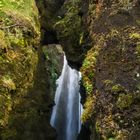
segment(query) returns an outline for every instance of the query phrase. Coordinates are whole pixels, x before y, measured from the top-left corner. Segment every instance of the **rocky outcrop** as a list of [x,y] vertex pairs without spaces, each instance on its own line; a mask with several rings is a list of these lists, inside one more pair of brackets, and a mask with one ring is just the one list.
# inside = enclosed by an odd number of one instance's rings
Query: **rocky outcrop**
[[46,0],[44,2],[53,7],[53,11],[48,12],[51,16],[47,17],[47,12],[41,12],[41,17],[48,20],[43,20],[42,27],[44,30],[44,25],[49,28],[49,32],[46,29],[46,35],[49,33],[54,38],[56,39],[47,41],[52,43],[57,42],[61,43],[66,54],[69,64],[73,67],[81,70],[83,77],[83,82],[86,92],[86,101],[84,105],[85,109],[82,118],[84,125],[82,131],[91,128],[91,139],[116,139],[129,140],[138,139],[140,126],[139,125],[139,81],[140,83],[139,74],[140,73],[139,66],[139,44],[140,40],[139,23],[140,17],[139,12],[140,8],[140,4],[138,0],[129,1],[115,0],[89,0],[91,1],[86,0],[82,1],[80,0],[58,1],[58,8],[55,1],[50,2]]
[[80,0],[71,1],[61,0],[53,0],[51,1],[47,0],[39,1],[35,0],[37,1],[37,5],[40,12],[41,18],[41,22],[42,32],[43,36],[47,37],[41,41],[45,44],[51,44],[58,43],[58,42],[62,45],[63,49],[65,52],[69,65],[74,68],[78,69],[81,67],[85,54],[90,47],[92,42],[91,43],[90,37],[88,34],[85,18],[88,10],[88,3],[84,2]]
[[[34,0],[24,1],[15,1],[8,0],[0,2],[0,66],[1,64],[0,71],[0,139],[3,140],[44,140],[48,139],[51,140],[56,138],[55,131],[51,127],[49,123],[50,119],[51,112],[51,108],[53,105],[54,92],[55,88],[54,84],[56,79],[60,73],[61,69],[62,59],[63,53],[58,45],[46,46],[42,46],[40,43],[41,38],[39,18],[38,11],[36,4]],[[57,65],[60,64],[60,66]]]
[[57,14],[59,10],[63,4],[64,0],[45,0],[39,1],[41,0],[36,0],[36,3],[39,11],[40,17],[41,30],[42,36],[41,43],[44,44],[54,44],[58,43],[56,32],[54,29],[54,25],[57,19]]
[[57,33],[57,37],[60,42],[62,45],[68,60],[70,66],[75,68],[78,69],[81,67],[82,63],[83,60],[87,51],[91,46],[92,43],[88,34],[87,27],[88,29],[86,22],[86,17],[85,19],[88,9],[88,3],[80,0],[77,0],[73,1],[65,1],[65,2],[59,11],[58,16],[58,18],[55,24],[54,23],[54,28]]
[[140,8],[140,4],[138,0],[129,1],[115,0],[93,0],[87,1],[76,0],[74,1],[65,1],[59,8],[56,13],[52,28],[56,32],[57,40],[62,44],[70,65],[73,67],[78,68],[82,65],[81,70],[83,77],[83,83],[86,90],[86,101],[84,105],[85,109],[82,118],[83,122],[87,127],[90,126],[91,130],[91,139],[116,139],[129,140],[138,139],[139,133],[139,109],[139,81],[140,83],[139,75],[140,71],[139,66],[139,44],[140,40],[139,23],[140,17],[139,12]]
[[[82,117],[83,127],[80,137],[83,133],[86,140],[86,134],[90,139],[119,140],[138,140],[140,135],[139,131],[140,109],[139,105],[140,95],[140,70],[139,66],[140,62],[140,17],[139,13],[140,9],[140,4],[139,0],[76,0],[41,0],[43,1],[36,0],[36,4],[31,0],[27,2],[23,1],[16,2],[9,0],[0,2],[0,87],[0,134],[2,140],[22,140],[55,139],[55,132],[49,124],[51,109],[53,102],[53,93],[55,88],[54,84],[56,79],[60,73],[61,69],[58,64],[63,61],[61,60],[62,52],[56,44],[58,42],[62,45],[70,65],[82,72],[83,80],[82,79],[86,94],[82,94],[84,98],[83,101],[85,110]],[[38,14],[39,9],[40,21]],[[38,11],[36,7],[37,3]],[[39,44],[41,38],[41,44]],[[51,46],[47,44],[52,44]]]
[[[38,14],[37,9],[33,0],[32,0],[27,3],[25,1],[19,2],[12,2],[9,0],[5,1],[1,1],[0,6],[0,66],[1,64],[0,71],[0,113],[0,129],[1,139],[12,139],[18,133],[16,128],[13,128],[13,118],[12,114],[16,110],[18,105],[25,101],[25,97],[26,97],[29,90],[33,86],[34,82],[33,82],[35,70],[37,66],[38,60],[37,51],[40,35],[39,29]],[[15,118],[22,116],[18,116],[18,112],[22,112],[22,110],[18,110]],[[26,118],[26,115],[23,111],[22,118]],[[23,11],[28,7],[28,11],[24,12]],[[21,128],[22,130],[22,125]]]
[[94,43],[92,48],[88,52],[81,68],[85,88],[88,95],[87,100],[85,104],[85,109],[84,113],[82,117],[83,122],[87,122],[92,126],[91,133],[92,133],[91,138],[93,140],[97,132],[98,135],[97,139],[114,140],[138,140],[140,126],[139,124],[140,116],[139,97],[140,91],[138,86],[140,82],[139,76],[140,70],[139,63],[140,65],[139,56],[139,49],[140,34],[139,30],[140,24],[139,25],[140,16],[138,11],[140,10],[140,5],[139,1],[107,1],[102,1],[98,0],[98,2],[93,1],[89,3],[89,10],[87,18],[89,29],[90,35]]

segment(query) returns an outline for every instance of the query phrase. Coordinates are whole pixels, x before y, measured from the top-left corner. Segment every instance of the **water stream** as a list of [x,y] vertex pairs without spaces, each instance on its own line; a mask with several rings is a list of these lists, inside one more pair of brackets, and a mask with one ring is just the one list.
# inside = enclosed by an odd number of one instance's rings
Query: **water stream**
[[51,120],[51,124],[56,130],[58,135],[57,140],[76,140],[79,132],[81,128],[81,123],[80,118],[82,110],[82,107],[80,103],[79,84],[79,82],[81,75],[78,71],[71,68],[68,64],[65,55],[64,58],[64,62],[63,69],[61,75],[57,81],[57,87],[55,95],[55,104],[56,104],[53,108],[53,110]]

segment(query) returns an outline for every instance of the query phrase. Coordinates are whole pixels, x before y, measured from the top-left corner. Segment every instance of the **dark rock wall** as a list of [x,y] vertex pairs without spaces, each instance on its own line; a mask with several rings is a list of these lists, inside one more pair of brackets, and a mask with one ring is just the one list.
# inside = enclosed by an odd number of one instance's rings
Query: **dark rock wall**
[[[56,11],[50,29],[56,33],[56,40],[61,43],[66,54],[69,64],[73,67],[81,70],[83,77],[83,82],[86,92],[86,101],[84,105],[85,110],[82,117],[83,123],[85,130],[90,128],[91,134],[91,139],[139,139],[137,138],[139,127],[139,84],[140,80],[139,77],[139,43],[140,39],[139,24],[140,17],[139,13],[140,7],[138,0],[129,1],[129,0],[91,0],[77,0],[73,1],[71,0],[60,3],[59,7]],[[83,130],[81,134],[83,134]]]
[[44,41],[44,38],[43,40],[47,45],[49,41],[51,44],[55,43],[59,43],[61,44],[66,55],[70,66],[75,68],[78,69],[81,67],[84,56],[87,51],[91,46],[92,41],[91,43],[90,37],[88,34],[86,22],[86,14],[88,10],[88,2],[86,1],[74,0],[76,1],[66,1],[62,0],[54,1],[56,0],[51,1],[47,0],[42,1],[38,1],[36,0],[40,14],[40,18],[42,30],[42,34],[43,36],[48,34],[51,33],[52,38],[46,37]]
[[[139,119],[139,96],[140,92],[138,86],[140,82],[139,74],[140,72],[139,63],[140,65],[139,56],[139,50],[138,52],[140,37],[140,26],[139,22],[140,18],[139,12],[140,8],[139,1],[101,1],[100,0],[97,2],[91,1],[89,7],[89,14],[87,17],[89,28],[90,35],[94,43],[92,48],[88,52],[82,66],[81,71],[83,75],[83,79],[85,88],[88,95],[87,100],[85,104],[85,109],[84,113],[82,117],[83,122],[88,122],[92,125],[91,133],[94,134],[95,130],[98,135],[99,135],[99,139],[103,139],[108,140],[108,139],[123,140],[134,139],[139,140]],[[93,140],[94,135],[90,135],[92,140]]]
[[125,140],[130,139],[140,139],[135,136],[140,134],[138,133],[139,127],[139,81],[140,83],[139,75],[140,71],[139,66],[139,50],[140,34],[139,30],[140,24],[139,22],[140,18],[139,12],[140,8],[140,4],[138,0],[128,1],[130,0],[95,0],[85,1],[78,0],[72,1],[64,1],[56,13],[52,28],[54,32],[56,32],[57,41],[61,43],[65,52],[70,65],[75,68],[81,67],[81,71],[83,76],[83,82],[86,92],[86,101],[84,105],[85,110],[82,117],[83,122],[85,126],[89,126],[91,131],[91,139],[120,139]]

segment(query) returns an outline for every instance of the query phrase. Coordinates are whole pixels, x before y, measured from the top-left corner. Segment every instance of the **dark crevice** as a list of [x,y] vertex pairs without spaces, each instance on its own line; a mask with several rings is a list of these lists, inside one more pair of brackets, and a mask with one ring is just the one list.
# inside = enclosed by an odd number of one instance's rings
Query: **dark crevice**
[[42,35],[41,44],[43,45],[54,44],[58,44],[59,42],[57,38],[56,32],[52,30],[44,30],[46,29],[42,30]]

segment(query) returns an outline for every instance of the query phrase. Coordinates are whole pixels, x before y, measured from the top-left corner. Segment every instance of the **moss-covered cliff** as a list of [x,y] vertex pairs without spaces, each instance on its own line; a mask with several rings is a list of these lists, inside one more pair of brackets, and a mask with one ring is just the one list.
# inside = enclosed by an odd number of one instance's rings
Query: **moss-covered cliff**
[[86,20],[85,21],[86,14],[88,10],[88,3],[86,2],[82,2],[81,0],[77,0],[71,1],[73,0],[68,1],[62,0],[54,0],[50,1],[48,0],[44,0],[40,1],[36,0],[38,8],[40,12],[41,27],[43,35],[47,37],[41,41],[44,43],[50,44],[55,43],[59,43],[62,45],[63,49],[64,50],[68,60],[69,64],[70,65],[75,68],[78,69],[81,67],[84,56],[87,51],[91,46],[92,41],[91,43],[90,37],[88,34]]
[[[51,127],[49,123],[53,101],[55,86],[54,82],[60,73],[62,64],[60,63],[63,55],[62,51],[55,45],[48,47],[43,47],[48,49],[46,50],[42,48],[42,44],[40,44],[41,36],[38,10],[36,4],[34,0],[22,0],[18,1],[8,0],[2,0],[0,3],[0,139],[5,140],[29,140],[50,139],[55,139],[55,131]],[[58,68],[58,64],[61,64],[59,67]],[[56,57],[52,57],[53,54]]]
[[[0,66],[1,64],[0,71],[0,121],[1,135],[1,139],[11,139],[18,133],[16,128],[11,129],[9,128],[13,120],[12,114],[15,110],[20,103],[21,105],[24,100],[23,98],[27,95],[29,89],[33,86],[33,82],[34,74],[37,64],[38,60],[36,48],[38,47],[39,40],[40,36],[39,27],[38,17],[38,13],[37,9],[33,0],[27,2],[23,1],[16,2],[8,0],[6,1],[1,1],[0,4]],[[23,112],[22,118],[26,116]],[[18,114],[13,117],[18,117]],[[24,9],[28,8],[28,10]]]
[[[83,78],[83,83],[86,90],[86,101],[84,105],[85,109],[82,118],[84,124],[89,124],[91,131],[91,139],[102,139],[109,140],[113,139],[118,140],[131,140],[135,139],[138,140],[140,127],[139,122],[140,118],[139,95],[140,72],[139,63],[140,65],[139,56],[140,28],[140,17],[139,13],[140,7],[140,2],[137,0],[128,1],[130,0],[94,0],[86,1],[76,0],[72,1],[65,1],[55,16],[55,21],[52,25],[52,29],[57,33],[57,39],[62,44],[70,65],[76,68],[82,65],[81,70]],[[85,53],[89,50],[87,54]]]
[[[83,128],[90,128],[90,132],[86,133],[84,129],[81,132],[89,135],[91,140],[139,140],[140,134],[140,82],[140,13],[140,4],[139,0],[51,0],[35,0],[27,0],[29,1],[22,0],[18,1],[10,0],[1,0],[0,3],[0,88],[0,139],[5,140],[48,140],[55,139],[56,135],[49,123],[55,87],[55,81],[60,73],[61,69],[59,65],[62,60],[62,50],[55,43],[60,43],[63,47],[69,63],[73,67],[81,70],[83,78],[82,81],[86,93],[83,100],[84,108],[84,112],[82,116]],[[83,137],[87,140],[88,136]]]
[[[140,33],[140,26],[139,22],[140,18],[139,12],[140,8],[140,3],[137,1],[100,1],[94,3],[94,1],[89,3],[89,9],[87,19],[89,27],[89,32],[92,39],[94,43],[92,48],[88,52],[81,68],[81,73],[82,71],[84,85],[88,96],[86,100],[85,106],[85,110],[82,117],[83,122],[88,122],[92,126],[91,130],[92,134],[91,139],[120,140],[138,140],[140,135],[139,131],[140,127],[139,123],[140,117],[139,113],[140,113],[139,95],[140,95],[139,85],[140,81],[139,75],[140,71],[139,51]],[[95,137],[97,133],[98,137]]]

